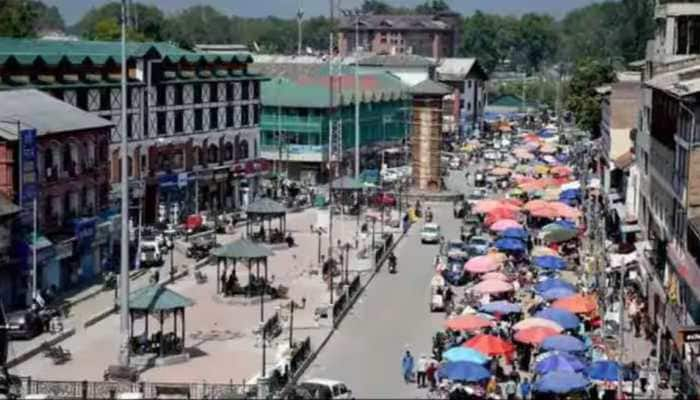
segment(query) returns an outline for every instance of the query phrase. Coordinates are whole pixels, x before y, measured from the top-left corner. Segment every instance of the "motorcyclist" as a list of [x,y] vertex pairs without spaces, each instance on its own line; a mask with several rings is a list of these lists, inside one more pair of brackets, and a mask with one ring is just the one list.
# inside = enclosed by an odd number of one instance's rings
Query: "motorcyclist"
[[397,266],[397,259],[396,255],[392,252],[388,257],[389,264],[389,268],[391,272],[396,272]]

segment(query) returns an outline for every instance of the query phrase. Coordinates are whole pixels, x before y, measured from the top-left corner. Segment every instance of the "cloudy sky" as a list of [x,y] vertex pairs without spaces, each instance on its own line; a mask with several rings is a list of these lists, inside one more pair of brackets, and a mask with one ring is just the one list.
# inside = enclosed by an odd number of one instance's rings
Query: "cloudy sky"
[[[249,17],[261,17],[272,15],[283,17],[289,17],[295,14],[299,1],[303,1],[303,7],[307,16],[314,15],[326,14],[329,6],[329,0],[140,0],[145,3],[157,5],[167,12],[173,12],[191,5],[202,4],[208,4],[217,8],[227,14],[233,14]],[[447,0],[454,10],[467,14],[477,10],[507,14],[519,14],[531,11],[549,13],[557,17],[561,16],[568,10],[594,2],[596,0]],[[67,23],[71,24],[77,21],[83,13],[91,8],[108,2],[108,0],[42,0],[48,4],[58,6]],[[388,0],[389,4],[412,6],[424,2],[421,0]],[[361,4],[362,0],[339,0],[342,8],[351,8]]]

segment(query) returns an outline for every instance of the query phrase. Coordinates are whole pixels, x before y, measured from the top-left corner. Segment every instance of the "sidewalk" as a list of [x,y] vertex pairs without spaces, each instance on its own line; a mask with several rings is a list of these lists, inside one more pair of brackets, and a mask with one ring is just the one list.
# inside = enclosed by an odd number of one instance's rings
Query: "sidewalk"
[[[216,295],[216,266],[210,264],[200,270],[208,276],[208,283],[198,284],[189,276],[168,287],[193,300],[196,304],[186,311],[186,346],[191,358],[186,363],[149,369],[142,374],[141,379],[159,382],[191,381],[230,382],[238,383],[260,372],[262,353],[257,337],[253,332],[260,324],[260,303],[254,299],[243,299],[231,302]],[[294,338],[299,341],[310,335],[315,348],[327,335],[332,325],[331,318],[318,320],[314,318],[316,308],[328,306],[330,298],[326,283],[322,281],[317,260],[318,236],[310,232],[309,226],[317,220],[314,209],[287,215],[287,226],[293,233],[297,246],[291,249],[284,245],[271,246],[275,253],[268,261],[270,277],[274,286],[281,284],[290,288],[288,300],[274,300],[264,302],[265,318],[271,316],[276,309],[287,306],[292,299],[299,305],[305,297],[307,306],[294,312]],[[75,334],[60,345],[72,352],[73,360],[63,365],[54,365],[44,357],[35,357],[16,367],[13,372],[20,375],[30,375],[36,379],[63,380],[102,380],[102,373],[107,366],[116,362],[119,345],[119,317],[111,314],[104,320],[86,329],[78,329]],[[101,293],[90,300],[75,306],[72,311],[74,321],[79,324],[112,305],[114,300],[114,292]],[[267,370],[271,370],[288,347],[288,329],[267,348]],[[356,224],[348,220],[334,226],[334,241],[340,239],[342,243],[353,241]],[[350,249],[350,271],[366,268],[361,263],[368,261],[358,259],[355,249]],[[244,285],[249,273],[246,267],[239,264],[236,272]],[[148,274],[132,283],[132,290],[148,285]],[[219,236],[219,243],[226,243],[236,239],[240,234]],[[133,327],[135,336],[143,331],[143,320],[137,320]],[[150,319],[151,334],[159,329],[159,322],[154,318]],[[328,236],[322,235],[322,254],[327,253]],[[172,330],[172,322],[169,318],[164,325],[166,334]],[[167,260],[164,272],[170,267]]]

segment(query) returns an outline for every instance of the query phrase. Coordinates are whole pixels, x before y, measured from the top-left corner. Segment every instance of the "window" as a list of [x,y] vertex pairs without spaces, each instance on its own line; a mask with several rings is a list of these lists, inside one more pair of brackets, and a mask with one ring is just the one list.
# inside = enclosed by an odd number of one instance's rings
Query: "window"
[[260,114],[259,107],[257,105],[253,107],[253,124],[256,125],[259,123],[259,117],[260,119],[259,112]]
[[77,107],[83,110],[88,110],[88,94],[87,90],[77,90],[76,97],[76,107]]
[[257,81],[255,81],[251,83],[253,85],[254,89],[254,96],[253,100],[256,100],[260,98],[260,83]]
[[183,103],[183,96],[184,86],[182,85],[174,85],[174,90],[175,94],[174,103],[176,105],[182,105]]
[[209,146],[208,151],[208,162],[211,163],[216,163],[218,160],[218,148],[217,146],[213,144]]
[[176,110],[174,113],[174,131],[175,133],[179,133],[183,132],[184,126],[184,111],[182,110]]
[[99,92],[100,94],[100,110],[110,110],[111,108],[110,96],[110,92],[109,88],[101,88]]
[[226,86],[226,101],[228,101],[229,102],[234,100],[234,88],[232,83],[227,83]]
[[203,130],[203,110],[201,109],[195,109],[194,112],[194,129],[195,131],[199,131]]
[[210,84],[209,95],[210,93],[209,100],[211,102],[218,102],[218,94],[217,85],[216,83],[212,83]]
[[156,114],[157,130],[157,134],[160,135],[164,135],[167,133],[166,124],[167,116],[166,112],[157,112]]
[[126,97],[127,103],[127,108],[131,108],[133,107],[132,102],[132,93],[133,93],[135,89],[129,88],[127,90],[127,99]]
[[248,126],[250,122],[249,113],[249,107],[244,106],[244,107],[241,108],[241,124],[243,127]]
[[166,105],[166,86],[164,85],[158,85],[156,88],[156,105],[158,106],[162,106]]
[[239,148],[238,153],[240,159],[246,159],[250,157],[249,150],[249,146],[247,141],[245,140],[241,140],[239,144]]
[[202,85],[200,84],[195,84],[193,85],[193,89],[194,103],[197,104],[202,103]]
[[223,155],[224,161],[229,161],[233,159],[234,154],[233,148],[233,144],[229,142],[227,142],[224,147],[224,153]]
[[127,117],[127,121],[126,130],[127,138],[129,139],[133,138],[133,119],[134,115],[132,114],[128,114]]
[[648,169],[649,165],[648,160],[648,153],[649,152],[645,151],[643,153],[643,166],[644,174],[647,175],[649,174]]
[[228,106],[227,105],[225,115],[226,113],[226,127],[232,127],[234,124],[234,113],[233,108],[232,106]]
[[242,100],[248,100],[249,98],[249,87],[248,89],[249,82],[247,81],[243,81],[241,82]]
[[214,107],[211,107],[209,111],[209,128],[210,130],[214,130],[218,129],[218,108]]

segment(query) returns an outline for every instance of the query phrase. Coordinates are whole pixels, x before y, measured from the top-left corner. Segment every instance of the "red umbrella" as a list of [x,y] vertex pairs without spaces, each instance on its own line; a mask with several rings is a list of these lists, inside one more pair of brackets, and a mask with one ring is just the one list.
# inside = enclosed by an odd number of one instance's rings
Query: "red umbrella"
[[496,336],[481,334],[483,335],[478,335],[464,343],[464,347],[469,347],[489,356],[498,356],[511,354],[514,350],[513,344]]
[[553,176],[554,175],[562,177],[571,175],[573,171],[570,167],[566,166],[563,166],[559,165],[561,166],[556,166],[551,169],[550,172]]
[[493,225],[497,221],[506,219],[507,220],[518,220],[518,211],[512,210],[505,208],[497,208],[488,213],[485,219],[485,225],[489,226]]
[[576,294],[574,295],[556,300],[551,306],[552,308],[563,309],[575,314],[587,314],[597,310],[597,301],[595,297],[590,295]]
[[462,315],[447,320],[445,323],[446,327],[452,330],[457,331],[472,331],[481,329],[487,327],[493,326],[492,322],[484,318],[474,315]]
[[531,328],[525,329],[516,332],[513,339],[519,342],[533,345],[540,344],[547,338],[551,336],[557,335],[560,333],[556,330],[548,327],[535,327]]

